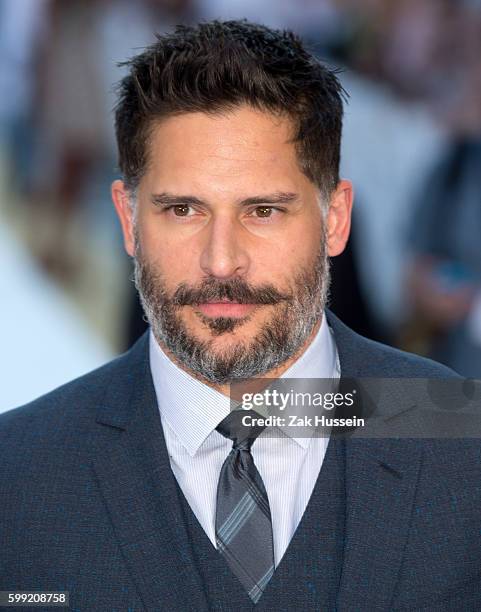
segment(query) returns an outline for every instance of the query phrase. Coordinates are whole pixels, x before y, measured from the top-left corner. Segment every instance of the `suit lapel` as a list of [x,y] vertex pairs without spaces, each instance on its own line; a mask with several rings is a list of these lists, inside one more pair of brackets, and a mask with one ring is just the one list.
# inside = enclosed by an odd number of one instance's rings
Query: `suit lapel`
[[119,369],[97,414],[92,455],[94,470],[122,553],[147,610],[208,610],[207,603],[199,575],[191,568],[192,551],[179,510],[177,484],[171,470],[149,368],[148,351],[148,335],[144,335],[134,348],[119,360]]
[[[361,430],[346,440],[346,514],[345,543],[342,574],[338,598],[338,609],[390,609],[393,595],[409,530],[410,521],[422,457],[422,440],[395,438],[394,430],[388,420],[397,415],[402,415],[402,422],[409,422],[414,407],[412,397],[405,391],[402,380],[387,379],[383,385],[379,371],[383,368],[376,361],[376,353],[372,344],[354,333],[341,323],[332,313],[328,313],[328,320],[334,331],[340,360],[342,378],[357,379],[362,388],[362,378],[377,376],[375,405],[376,413],[382,415],[369,425],[371,433]],[[372,377],[366,388],[373,389]]]

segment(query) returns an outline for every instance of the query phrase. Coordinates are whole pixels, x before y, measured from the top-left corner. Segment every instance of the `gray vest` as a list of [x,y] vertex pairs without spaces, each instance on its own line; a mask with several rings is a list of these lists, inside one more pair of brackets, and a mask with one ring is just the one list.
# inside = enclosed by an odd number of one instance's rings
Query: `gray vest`
[[252,604],[237,578],[232,574],[225,561],[212,544],[197,520],[178,486],[181,514],[193,551],[194,558],[186,560],[194,572],[198,572],[209,602],[210,610],[226,612],[279,612],[288,610],[333,612],[336,608],[335,604],[341,577],[344,541],[345,505],[345,445],[342,441],[331,437],[320,473],[303,516],[293,537],[271,580],[257,605]]

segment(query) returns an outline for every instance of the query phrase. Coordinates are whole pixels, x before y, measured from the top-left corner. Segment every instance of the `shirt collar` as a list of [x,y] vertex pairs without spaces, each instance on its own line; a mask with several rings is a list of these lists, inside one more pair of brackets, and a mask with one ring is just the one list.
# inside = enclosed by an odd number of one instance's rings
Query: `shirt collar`
[[[151,330],[149,346],[150,366],[159,409],[161,414],[187,451],[193,457],[207,437],[228,414],[231,408],[230,398],[196,379],[177,366],[165,353],[158,344]],[[335,378],[340,376],[338,354],[332,333],[323,314],[321,326],[310,345],[301,356],[282,376],[292,378]],[[307,448],[310,438],[292,438],[304,448]],[[286,428],[285,433],[292,437],[292,433]]]

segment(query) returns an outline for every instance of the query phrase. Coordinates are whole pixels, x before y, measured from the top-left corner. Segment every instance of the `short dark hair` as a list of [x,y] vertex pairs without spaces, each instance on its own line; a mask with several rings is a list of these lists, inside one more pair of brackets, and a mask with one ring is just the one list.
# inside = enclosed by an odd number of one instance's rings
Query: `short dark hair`
[[342,126],[344,91],[334,70],[330,70],[305,49],[299,37],[287,30],[282,31],[241,20],[204,22],[194,26],[178,25],[172,33],[156,36],[156,42],[128,61],[119,65],[129,67],[129,72],[118,84],[118,101],[115,111],[115,124],[120,170],[127,188],[134,191],[146,168],[149,136],[156,120],[190,112],[214,113],[232,109],[244,103],[259,109],[287,115],[294,122],[296,133],[294,137],[300,166],[307,177],[326,194],[330,194],[339,181],[340,146]]

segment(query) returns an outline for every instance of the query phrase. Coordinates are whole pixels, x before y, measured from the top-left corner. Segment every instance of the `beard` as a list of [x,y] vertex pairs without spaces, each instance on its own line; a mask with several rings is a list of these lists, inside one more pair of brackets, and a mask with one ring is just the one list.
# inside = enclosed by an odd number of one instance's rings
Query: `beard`
[[[134,279],[146,317],[159,344],[165,346],[184,367],[198,377],[215,384],[227,384],[262,375],[282,365],[302,348],[320,319],[327,301],[330,280],[329,261],[326,249],[326,235],[322,239],[319,251],[311,266],[298,270],[287,293],[269,284],[255,287],[240,278],[225,280],[209,277],[194,288],[182,282],[170,296],[162,275],[143,255],[139,239],[137,234],[134,262]],[[227,300],[244,304],[271,305],[274,311],[270,320],[263,324],[253,338],[240,340],[227,348],[214,349],[214,340],[200,340],[189,331],[180,314],[180,309],[185,306],[195,306],[203,303]],[[230,333],[250,320],[250,316],[240,318],[224,317],[206,317],[197,310],[197,315],[216,337]]]

